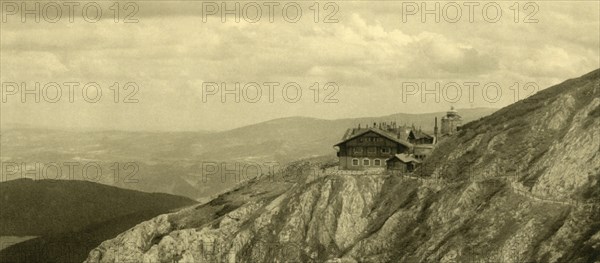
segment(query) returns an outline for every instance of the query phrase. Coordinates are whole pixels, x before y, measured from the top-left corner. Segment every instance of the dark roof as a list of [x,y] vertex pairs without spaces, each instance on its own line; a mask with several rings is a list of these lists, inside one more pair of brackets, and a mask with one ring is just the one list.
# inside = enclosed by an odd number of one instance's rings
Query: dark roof
[[434,138],[431,135],[427,134],[424,132],[415,130],[411,130],[410,134],[411,133],[412,133],[414,138],[417,139],[425,138],[432,139]]
[[403,145],[409,147],[409,148],[413,146],[412,144],[404,140],[397,138],[396,135],[387,132],[377,128],[370,128],[366,129],[362,129],[358,130],[353,129],[349,129],[346,133],[342,139],[342,141],[334,145],[334,146],[338,146],[352,139],[356,138],[365,134],[369,132],[373,132],[378,134],[388,139]]
[[401,153],[403,154],[397,154],[387,160],[386,161],[386,162],[394,159],[397,159],[404,163],[412,163],[410,162],[418,163],[422,163],[419,160],[407,154]]
[[[408,139],[409,133],[411,129],[406,127],[396,127],[391,129],[387,129],[375,128],[386,133],[393,137],[398,138],[402,139],[400,140],[408,141]],[[363,133],[370,130],[370,128],[351,128],[347,129],[344,135],[340,141],[344,141],[352,137],[357,134],[362,133]]]

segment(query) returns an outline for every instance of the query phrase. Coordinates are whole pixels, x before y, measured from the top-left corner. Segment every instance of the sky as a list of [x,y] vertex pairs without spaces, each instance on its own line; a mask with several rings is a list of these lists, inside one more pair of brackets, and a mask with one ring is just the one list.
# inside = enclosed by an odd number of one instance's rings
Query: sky
[[300,116],[328,119],[380,116],[399,112],[414,113],[445,111],[450,108],[503,107],[525,98],[537,91],[600,68],[600,7],[598,1],[489,2],[355,1],[333,2],[156,1],[126,2],[105,1],[76,3],[70,7],[52,2],[28,1],[23,12],[22,2],[2,2],[2,20],[0,26],[0,79],[2,83],[1,126],[16,123],[42,127],[160,131],[225,130],[283,117]]

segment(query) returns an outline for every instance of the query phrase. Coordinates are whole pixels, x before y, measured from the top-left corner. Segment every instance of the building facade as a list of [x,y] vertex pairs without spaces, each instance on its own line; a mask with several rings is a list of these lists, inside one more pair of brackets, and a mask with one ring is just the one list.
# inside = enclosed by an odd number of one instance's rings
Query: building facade
[[414,145],[413,149],[412,154],[416,159],[423,160],[429,156],[432,152],[434,148],[434,144],[417,144],[419,145]]
[[386,168],[386,160],[399,153],[411,153],[413,145],[401,138],[407,134],[399,129],[391,128],[379,128],[351,129],[347,131],[342,141],[334,146],[338,148],[339,168],[343,170],[362,170],[370,168]]
[[[373,123],[370,129],[367,125],[364,129],[359,124],[357,128],[347,129],[341,141],[334,146],[337,150],[337,155],[339,158],[339,169],[344,170],[362,170],[370,168],[381,168],[396,169],[398,165],[403,166],[407,169],[412,169],[431,154],[438,142],[448,136],[456,133],[462,124],[462,118],[454,108],[452,107],[441,120],[441,129],[438,129],[438,118],[435,117],[433,135],[428,134],[413,125],[410,128],[405,125],[399,126],[394,122]],[[406,160],[411,160],[411,162],[403,162]],[[404,164],[397,164],[399,162]]]

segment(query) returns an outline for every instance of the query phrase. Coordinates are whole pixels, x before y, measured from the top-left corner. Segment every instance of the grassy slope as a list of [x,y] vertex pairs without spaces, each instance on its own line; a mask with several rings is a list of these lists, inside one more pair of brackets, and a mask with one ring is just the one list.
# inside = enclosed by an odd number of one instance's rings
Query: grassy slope
[[85,260],[88,252],[105,240],[109,239],[143,221],[178,208],[195,204],[193,200],[183,197],[157,193],[146,193],[82,181],[58,181],[46,180],[36,181],[24,179],[11,181],[0,184],[0,227],[2,235],[40,235],[40,237],[11,246],[0,252],[0,262],[80,262]]
[[185,197],[156,193],[146,193],[130,190],[84,181],[68,181],[20,179],[1,183],[0,185],[0,235],[13,235],[17,236],[28,235],[42,236],[72,231],[78,231],[90,225],[141,211],[167,211],[171,209],[190,205],[196,202]]
[[[534,133],[530,131],[530,124],[536,116],[543,114],[547,105],[555,101],[560,93],[571,93],[576,101],[576,108],[589,104],[591,100],[599,96],[593,92],[598,92],[594,82],[599,78],[600,70],[596,70],[579,78],[568,80],[558,85],[545,89],[526,99],[499,110],[490,115],[464,125],[456,137],[439,144],[425,165],[434,167],[439,160],[444,161],[449,153],[466,144],[479,135],[484,135],[477,146],[467,152],[448,167],[443,177],[454,180],[462,180],[469,179],[461,176],[468,173],[461,168],[472,166],[477,159],[482,156],[489,161],[504,162],[512,165],[514,170],[501,171],[508,174],[529,168],[536,160],[535,158],[524,164],[522,158],[529,148],[536,148],[535,156],[540,156],[546,152],[554,142],[562,139],[569,127],[554,131],[550,130]],[[510,143],[494,148],[494,153],[490,154],[486,147],[492,138],[501,133],[507,133],[510,137]],[[519,177],[525,186],[531,186],[537,181],[538,173]],[[595,110],[587,118],[597,118]],[[598,195],[598,193],[590,193],[590,195]]]

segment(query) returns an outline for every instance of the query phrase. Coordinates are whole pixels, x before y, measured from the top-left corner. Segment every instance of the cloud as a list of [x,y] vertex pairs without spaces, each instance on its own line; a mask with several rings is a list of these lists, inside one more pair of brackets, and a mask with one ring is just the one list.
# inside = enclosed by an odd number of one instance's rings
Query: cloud
[[[512,23],[508,14],[499,24],[479,23],[450,24],[446,23],[401,23],[398,3],[339,3],[338,23],[314,23],[312,14],[306,9],[302,20],[297,23],[282,22],[281,15],[275,18],[278,22],[270,23],[265,19],[257,23],[221,23],[219,17],[213,17],[204,23],[198,11],[199,3],[186,1],[162,2],[140,2],[140,22],[132,24],[116,23],[108,19],[95,23],[7,23],[2,25],[1,59],[3,81],[72,81],[135,82],[141,85],[140,95],[144,99],[129,116],[143,119],[158,108],[159,119],[175,118],[181,122],[196,123],[200,129],[210,121],[227,120],[210,128],[231,128],[245,121],[237,111],[258,119],[299,115],[329,118],[343,118],[353,112],[361,116],[391,113],[401,110],[395,103],[399,84],[408,81],[505,81],[510,83],[528,81],[552,84],[559,80],[574,77],[600,67],[597,33],[600,29],[597,10],[583,4],[563,10],[563,5],[540,3],[539,24]],[[307,88],[314,83],[336,82],[340,87],[340,103],[333,105],[316,105],[308,100],[293,105],[277,104],[200,104],[198,88],[202,81],[221,82],[299,82]],[[444,110],[448,103],[411,105],[413,111]],[[3,112],[3,117],[19,119],[31,113],[12,110]],[[88,114],[120,114],[112,105],[105,105],[102,111],[92,110]],[[134,129],[147,127],[127,123],[125,117],[120,124],[105,124]],[[52,112],[56,106],[43,106],[45,111]],[[152,127],[161,123],[147,122]],[[480,106],[486,102],[479,100]],[[169,114],[170,110],[179,114]]]

